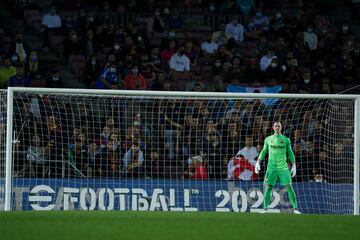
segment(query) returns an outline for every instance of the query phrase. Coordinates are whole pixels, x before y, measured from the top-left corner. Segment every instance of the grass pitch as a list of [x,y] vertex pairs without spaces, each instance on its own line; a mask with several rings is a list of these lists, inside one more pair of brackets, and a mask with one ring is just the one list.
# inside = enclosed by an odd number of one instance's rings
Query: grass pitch
[[0,240],[37,239],[49,239],[53,240],[60,239],[88,240],[95,239],[107,240],[114,239],[138,239],[175,240],[202,239],[206,240],[213,239],[222,240],[235,239],[239,240],[244,238],[253,240],[257,239],[292,240],[298,239],[305,240],[309,239],[324,240],[336,239],[341,240],[360,239],[360,216],[310,215],[275,214],[235,213],[185,213],[179,212],[175,213],[169,212],[105,212],[99,211],[89,212],[79,211],[57,212],[38,212],[0,212]]

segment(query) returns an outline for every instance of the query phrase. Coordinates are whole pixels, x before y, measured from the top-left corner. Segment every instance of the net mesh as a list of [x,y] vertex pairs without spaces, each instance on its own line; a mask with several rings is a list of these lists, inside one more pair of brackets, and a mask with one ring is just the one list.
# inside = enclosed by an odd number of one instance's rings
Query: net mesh
[[[144,97],[140,96],[53,94],[14,93],[13,186],[12,209],[29,210],[33,209],[140,210],[205,211],[259,211],[263,206],[263,183],[267,160],[263,161],[262,170],[258,176],[254,172],[254,166],[266,137],[272,134],[273,121],[281,121],[284,135],[290,138],[295,155],[298,175],[292,180],[301,211],[307,213],[325,213],[346,214],[353,212],[353,166],[354,100],[274,99],[198,97]],[[276,211],[289,211],[291,205],[283,186],[278,185],[274,189],[270,207]],[[5,150],[3,137],[0,150]],[[2,159],[0,173],[4,173]],[[0,135],[4,137],[3,124]]]
[[6,91],[2,90],[0,90],[0,100],[1,98],[0,105],[0,211],[4,210],[5,194],[5,168],[6,148],[6,106],[7,102],[6,98],[7,96]]

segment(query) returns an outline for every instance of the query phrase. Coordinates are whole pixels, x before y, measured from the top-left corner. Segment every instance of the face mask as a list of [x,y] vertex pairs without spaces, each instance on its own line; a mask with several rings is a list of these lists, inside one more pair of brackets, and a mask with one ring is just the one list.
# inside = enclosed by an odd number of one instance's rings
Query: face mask
[[143,40],[141,36],[139,36],[137,40],[140,42]]
[[347,26],[343,26],[342,29],[344,32],[345,32],[349,30],[349,27]]
[[216,68],[217,67],[220,67],[221,65],[221,63],[215,63]]
[[281,13],[276,13],[276,18],[278,19],[282,17]]
[[215,6],[214,5],[210,5],[209,8],[209,9],[212,13],[215,9]]
[[168,33],[170,38],[175,37],[175,32],[170,32]]
[[132,69],[132,73],[135,74],[139,73],[138,72],[138,69]]
[[94,20],[94,18],[93,17],[89,17],[88,20],[89,22],[93,22]]
[[58,81],[59,79],[59,77],[52,77],[53,81]]
[[306,30],[309,32],[313,32],[313,28],[310,27]]
[[97,64],[96,63],[96,60],[92,60],[91,63],[93,65]]
[[160,12],[159,11],[155,11],[154,14],[155,16],[159,16],[160,14]]
[[308,79],[304,79],[304,83],[307,84],[309,84],[310,80]]
[[322,33],[327,33],[327,29],[322,29]]
[[256,15],[257,19],[258,18],[262,17],[262,13],[261,12],[257,12]]
[[315,182],[319,182],[318,183],[323,181],[320,179],[315,179]]
[[116,72],[116,68],[112,67],[110,68],[110,72]]
[[11,56],[11,61],[13,62],[17,62],[18,61],[18,57],[17,56],[13,56],[12,58]]
[[164,14],[169,14],[170,12],[168,8],[165,8],[164,10]]
[[114,49],[117,50],[121,49],[120,48],[120,45],[114,45]]
[[272,67],[274,68],[278,66],[277,65],[276,63],[272,63],[271,66]]

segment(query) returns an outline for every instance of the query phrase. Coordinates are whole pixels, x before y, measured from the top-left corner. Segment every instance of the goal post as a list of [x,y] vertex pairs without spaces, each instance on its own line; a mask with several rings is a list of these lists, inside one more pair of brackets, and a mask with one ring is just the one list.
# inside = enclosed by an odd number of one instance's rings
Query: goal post
[[[29,88],[8,88],[7,92],[2,92],[1,114],[6,116],[6,130],[0,132],[6,155],[1,155],[0,166],[6,167],[0,181],[0,202],[6,211],[15,210],[94,210],[179,211],[214,211],[255,212],[260,211],[263,205],[263,183],[267,160],[263,161],[260,175],[254,174],[254,164],[264,142],[264,138],[272,133],[271,126],[273,121],[278,120],[283,123],[283,134],[291,139],[299,174],[292,181],[298,200],[300,210],[305,213],[348,214],[359,215],[359,141],[360,99],[358,95],[343,95],[291,94],[179,92],[61,89]],[[285,212],[292,208],[284,186],[277,185],[273,190],[270,208],[275,212]]]

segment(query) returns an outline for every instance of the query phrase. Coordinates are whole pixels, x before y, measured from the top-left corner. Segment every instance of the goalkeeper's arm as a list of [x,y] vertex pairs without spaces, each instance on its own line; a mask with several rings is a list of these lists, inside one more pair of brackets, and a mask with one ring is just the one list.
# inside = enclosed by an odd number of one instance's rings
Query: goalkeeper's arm
[[255,173],[258,174],[259,174],[260,170],[261,170],[260,163],[264,158],[268,150],[268,146],[267,139],[265,139],[264,147],[263,148],[259,155],[258,159],[255,165]]

